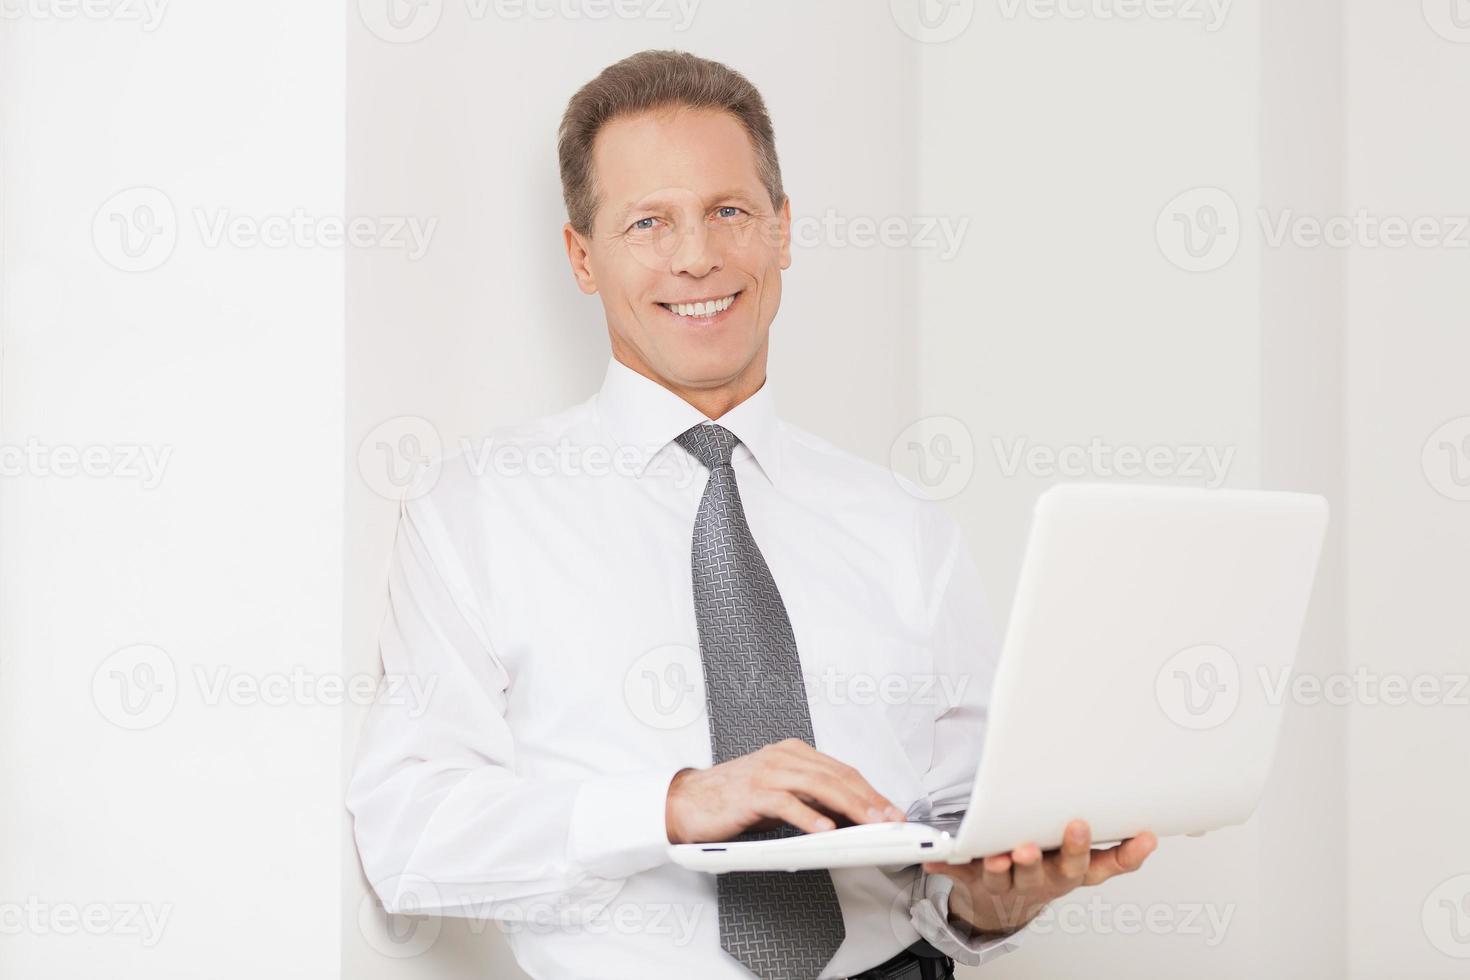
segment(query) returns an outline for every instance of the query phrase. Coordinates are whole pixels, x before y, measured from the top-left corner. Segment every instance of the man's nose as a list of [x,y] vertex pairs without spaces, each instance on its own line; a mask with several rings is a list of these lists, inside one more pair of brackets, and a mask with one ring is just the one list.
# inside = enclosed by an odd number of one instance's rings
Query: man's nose
[[722,251],[717,235],[712,235],[706,223],[700,222],[690,226],[680,233],[671,260],[670,271],[676,274],[683,273],[698,277],[702,277],[721,268],[723,263]]

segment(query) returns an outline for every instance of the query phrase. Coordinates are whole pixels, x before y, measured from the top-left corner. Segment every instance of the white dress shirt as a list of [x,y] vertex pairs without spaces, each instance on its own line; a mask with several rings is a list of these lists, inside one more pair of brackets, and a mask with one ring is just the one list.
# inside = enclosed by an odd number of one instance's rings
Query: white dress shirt
[[[752,975],[719,947],[715,878],[670,863],[665,823],[666,789],[678,769],[711,765],[692,585],[691,534],[708,471],[671,440],[707,417],[667,389],[611,359],[600,391],[582,404],[530,423],[499,429],[447,456],[405,493],[389,570],[389,609],[379,637],[386,676],[414,679],[429,698],[385,697],[371,709],[347,797],[367,878],[388,911],[496,919],[523,969],[536,978],[747,980]],[[966,806],[982,745],[997,645],[978,573],[956,521],[889,473],[777,418],[770,376],[759,391],[717,420],[740,439],[732,461],[748,521],[785,602],[805,676],[816,748],[854,767],[901,809],[957,810]],[[834,871],[847,937],[821,978],[845,977],[875,965],[922,937],[972,966],[1012,948],[1019,936],[968,942],[946,923],[950,879],[911,868]]]

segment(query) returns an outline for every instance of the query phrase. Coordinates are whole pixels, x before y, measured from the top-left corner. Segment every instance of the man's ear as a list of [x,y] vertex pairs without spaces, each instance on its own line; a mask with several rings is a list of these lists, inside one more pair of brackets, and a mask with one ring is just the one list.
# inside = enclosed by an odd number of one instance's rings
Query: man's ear
[[787,195],[777,215],[779,225],[780,243],[780,269],[785,270],[791,266],[792,259],[791,246],[791,204],[789,195]]
[[572,272],[581,291],[589,295],[597,293],[596,283],[589,261],[589,252],[586,241],[568,222],[564,226],[563,231],[565,247]]

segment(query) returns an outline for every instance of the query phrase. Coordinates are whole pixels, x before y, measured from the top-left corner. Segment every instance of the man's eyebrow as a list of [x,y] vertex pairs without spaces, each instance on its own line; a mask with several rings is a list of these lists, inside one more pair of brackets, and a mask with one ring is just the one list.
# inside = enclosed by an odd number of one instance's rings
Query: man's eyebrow
[[[705,204],[706,208],[713,207],[717,201],[735,201],[747,205],[751,210],[756,207],[756,199],[747,190],[737,188],[711,194]],[[661,197],[649,197],[626,203],[617,213],[617,221],[625,220],[634,210],[643,210],[656,209],[671,202]]]

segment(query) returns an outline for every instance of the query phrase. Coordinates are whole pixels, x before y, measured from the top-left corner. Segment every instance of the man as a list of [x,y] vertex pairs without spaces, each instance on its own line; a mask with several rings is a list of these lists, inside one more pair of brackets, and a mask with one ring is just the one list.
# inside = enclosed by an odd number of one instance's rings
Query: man
[[390,611],[380,637],[386,674],[422,676],[435,692],[428,706],[375,705],[348,798],[364,868],[385,909],[501,919],[520,965],[536,978],[862,978],[950,976],[951,957],[975,965],[1008,949],[1047,901],[1138,867],[1156,844],[1151,833],[1092,854],[1086,823],[1074,821],[1060,850],[1043,855],[1033,844],[963,866],[702,876],[668,861],[668,844],[812,831],[964,807],[982,744],[996,646],[977,571],[955,521],[884,472],[779,419],[767,370],[768,336],[790,260],[790,213],[762,97],[739,73],[685,53],[648,50],[609,67],[572,97],[559,131],[567,255],[578,287],[601,298],[613,353],[601,389],[581,406],[492,434],[492,443],[525,466],[476,467],[467,453],[448,456],[436,480],[405,495],[389,575]]

